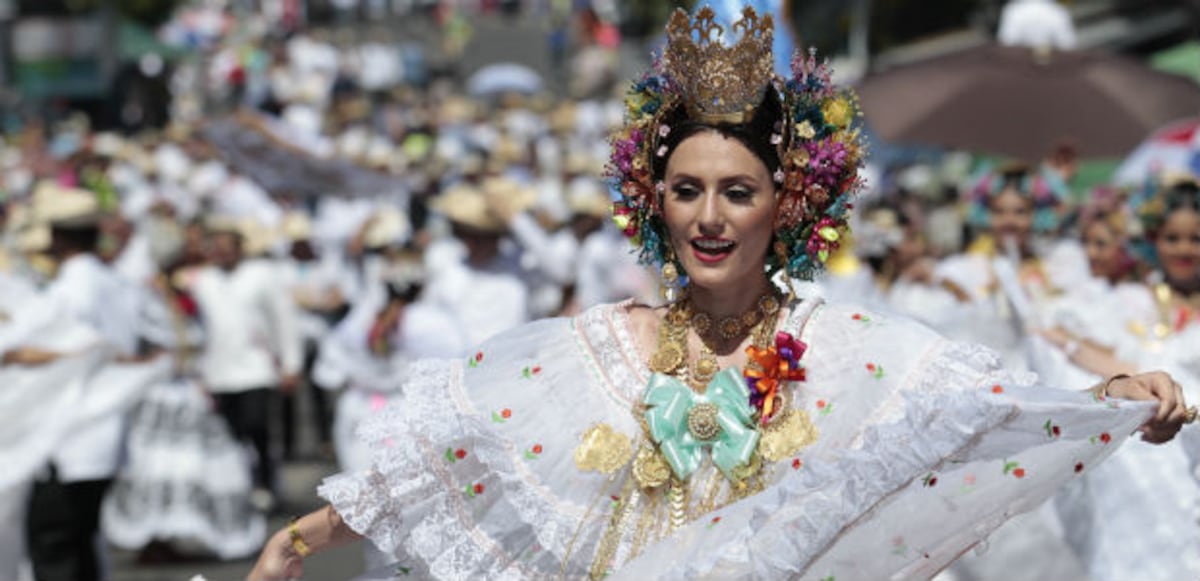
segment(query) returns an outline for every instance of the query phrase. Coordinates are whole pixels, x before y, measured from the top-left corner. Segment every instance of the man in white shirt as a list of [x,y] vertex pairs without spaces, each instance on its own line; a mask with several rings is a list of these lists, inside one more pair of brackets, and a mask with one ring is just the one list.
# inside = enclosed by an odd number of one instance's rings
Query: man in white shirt
[[290,394],[297,386],[302,365],[302,339],[298,326],[296,307],[275,266],[263,260],[243,260],[242,234],[227,225],[213,230],[209,239],[210,264],[197,274],[193,287],[194,295],[200,305],[209,339],[200,362],[202,380],[214,397],[218,412],[227,420],[236,438],[252,446],[256,454],[254,480],[256,489],[252,499],[260,509],[269,510],[274,503],[275,461],[271,453],[269,426],[277,389]]
[[523,324],[529,320],[529,290],[522,278],[519,252],[502,244],[506,226],[491,210],[481,191],[463,184],[442,194],[431,204],[433,209],[443,214],[451,223],[454,239],[435,242],[426,252],[425,259],[430,281],[424,295],[425,299],[451,313],[458,320],[469,345],[475,346],[499,333]]
[[[56,445],[48,466],[33,484],[26,524],[30,557],[37,580],[72,581],[103,577],[97,537],[101,502],[118,469],[123,447],[124,417],[119,413],[107,413],[79,423]],[[99,214],[93,210],[50,220],[52,235],[51,252],[59,266],[56,276],[45,291],[50,305],[96,331],[107,346],[121,358],[132,359],[138,348],[136,292],[95,256],[99,238]],[[83,401],[107,396],[105,392],[126,387],[91,377]],[[85,197],[91,194],[80,192],[76,196]]]

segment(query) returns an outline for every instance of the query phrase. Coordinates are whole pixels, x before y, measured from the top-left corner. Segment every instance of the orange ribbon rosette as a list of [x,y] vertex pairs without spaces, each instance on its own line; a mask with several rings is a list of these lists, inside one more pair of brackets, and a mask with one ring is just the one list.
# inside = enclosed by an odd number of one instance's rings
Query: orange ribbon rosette
[[762,348],[752,345],[747,348],[746,352],[750,360],[744,375],[751,390],[751,404],[760,410],[761,423],[765,425],[776,412],[776,398],[783,383],[791,381],[804,381],[806,376],[804,368],[799,365],[807,346],[787,332],[779,332],[776,336],[775,345],[766,348]]

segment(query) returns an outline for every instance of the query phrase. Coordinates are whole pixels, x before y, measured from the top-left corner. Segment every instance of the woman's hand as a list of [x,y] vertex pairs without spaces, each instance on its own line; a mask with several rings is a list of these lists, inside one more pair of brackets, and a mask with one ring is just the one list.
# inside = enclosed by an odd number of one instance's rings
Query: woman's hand
[[281,530],[271,537],[264,547],[254,568],[247,577],[247,581],[285,581],[289,579],[300,579],[303,574],[302,559],[293,548],[289,534],[286,530]]
[[54,362],[62,356],[60,353],[55,352],[32,347],[20,347],[4,353],[1,363],[5,365],[38,366],[49,364]]
[[1157,400],[1159,405],[1154,417],[1139,428],[1145,441],[1158,444],[1165,443],[1173,438],[1188,418],[1188,413],[1180,385],[1168,374],[1163,372],[1151,372],[1123,377],[1119,376],[1109,380],[1104,391],[1110,397],[1133,400]]
[[327,506],[295,520],[286,528],[273,535],[264,548],[254,568],[247,577],[247,581],[280,581],[290,579],[299,579],[302,575],[302,555],[310,556],[323,550],[340,546],[361,539],[359,535],[350,529],[331,506]]

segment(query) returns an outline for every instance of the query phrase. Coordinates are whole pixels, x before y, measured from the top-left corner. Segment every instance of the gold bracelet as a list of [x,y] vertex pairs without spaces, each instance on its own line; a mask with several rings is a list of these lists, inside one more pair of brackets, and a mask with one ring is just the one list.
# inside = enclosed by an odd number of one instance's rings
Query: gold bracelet
[[294,550],[302,559],[312,553],[311,549],[303,539],[298,530],[298,523],[299,517],[293,517],[290,521],[287,530]]
[[1131,378],[1130,375],[1121,373],[1113,376],[1109,378],[1102,384],[1098,386],[1097,394],[1103,399],[1110,397],[1108,390],[1112,382],[1119,380]]

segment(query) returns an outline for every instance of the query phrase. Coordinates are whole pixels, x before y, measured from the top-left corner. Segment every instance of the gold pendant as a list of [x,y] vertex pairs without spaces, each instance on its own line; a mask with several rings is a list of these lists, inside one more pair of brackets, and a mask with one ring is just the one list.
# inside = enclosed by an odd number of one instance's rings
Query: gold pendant
[[819,435],[818,431],[805,410],[790,409],[770,422],[763,431],[757,450],[764,460],[773,463],[793,455],[816,441]]
[[650,367],[653,372],[670,374],[680,367],[684,360],[685,355],[683,350],[678,343],[672,341],[670,342],[661,342],[658,349],[651,358],[650,363]]
[[627,436],[616,431],[610,426],[606,424],[596,424],[583,433],[580,444],[574,452],[574,459],[578,468],[583,471],[594,471],[606,474],[614,473],[622,467],[629,461],[632,454],[632,444]]
[[667,461],[651,446],[643,443],[636,454],[632,468],[632,472],[640,487],[644,489],[660,487],[669,480],[671,472]]
[[692,370],[692,377],[694,385],[704,388],[715,376],[718,371],[719,364],[715,358],[711,353],[702,353],[701,357],[697,360]]

